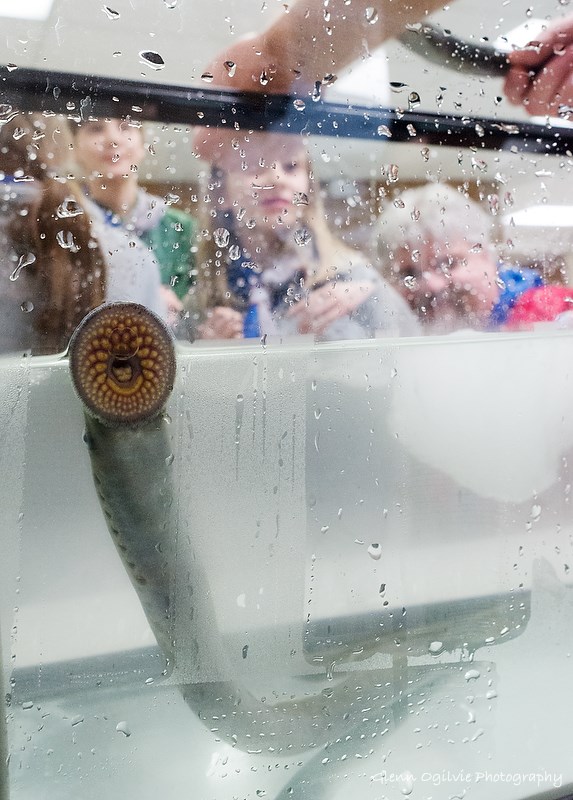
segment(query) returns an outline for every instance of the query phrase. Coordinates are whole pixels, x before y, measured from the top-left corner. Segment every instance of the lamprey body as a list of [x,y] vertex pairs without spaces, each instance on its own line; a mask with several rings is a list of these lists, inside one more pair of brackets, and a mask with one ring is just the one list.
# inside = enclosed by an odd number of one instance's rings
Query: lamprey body
[[69,355],[72,380],[84,407],[86,435],[95,485],[108,527],[155,635],[167,658],[172,658],[169,612],[170,579],[175,543],[170,523],[173,493],[170,466],[172,459],[168,423],[163,412],[172,388],[175,375],[175,353],[171,335],[163,323],[148,309],[133,303],[104,305],[90,313],[79,326],[70,342]]

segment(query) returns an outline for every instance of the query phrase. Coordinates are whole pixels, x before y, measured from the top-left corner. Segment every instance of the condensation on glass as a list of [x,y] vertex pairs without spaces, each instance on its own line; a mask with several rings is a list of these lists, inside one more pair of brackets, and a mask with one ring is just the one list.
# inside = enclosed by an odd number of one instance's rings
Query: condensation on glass
[[[6,100],[0,107],[2,313],[0,375],[2,536],[0,540],[0,623],[8,760],[0,797],[88,799],[104,796],[181,798],[192,789],[201,797],[343,798],[566,796],[573,782],[568,747],[572,539],[573,343],[571,336],[571,155],[481,146],[484,117],[517,138],[525,116],[503,101],[501,81],[433,67],[395,43],[324,90],[325,99],[375,115],[385,106],[401,117],[419,109],[466,118],[475,144],[434,144],[411,125],[405,141],[397,141],[388,118],[372,137],[237,128],[211,163],[198,157],[199,142],[214,131],[189,122],[148,122],[135,103],[127,117],[96,117],[79,101],[56,113],[22,111]],[[161,423],[161,447],[131,459],[134,486],[151,476],[164,508],[155,540],[138,554],[159,577],[161,611],[145,585],[128,577],[137,570],[97,497],[80,401],[72,389],[66,347],[76,325],[93,307],[114,300],[133,300],[153,309],[175,335],[177,377]],[[55,1],[43,19],[6,18],[5,77],[25,66],[209,89],[205,66],[226,41],[267,24],[281,4],[222,2],[202,13],[183,0],[104,6]],[[434,19],[467,38],[492,40],[534,17],[556,16],[557,7],[530,8],[513,0],[499,12],[459,1]],[[321,101],[310,96],[291,105],[292,122]],[[110,474],[105,480],[125,487],[132,476]]]

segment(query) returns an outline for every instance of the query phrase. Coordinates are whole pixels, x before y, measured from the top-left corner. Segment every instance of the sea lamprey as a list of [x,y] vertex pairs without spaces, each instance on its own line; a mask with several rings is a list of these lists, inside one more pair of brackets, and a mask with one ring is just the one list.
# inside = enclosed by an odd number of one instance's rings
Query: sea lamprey
[[145,307],[130,302],[102,306],[90,313],[76,330],[69,347],[70,370],[75,389],[84,407],[86,435],[95,485],[108,528],[138,595],[153,631],[168,660],[173,659],[170,614],[170,584],[175,544],[172,534],[173,490],[170,466],[173,460],[168,421],[164,413],[165,405],[172,390],[175,376],[175,355],[172,336],[162,321]]

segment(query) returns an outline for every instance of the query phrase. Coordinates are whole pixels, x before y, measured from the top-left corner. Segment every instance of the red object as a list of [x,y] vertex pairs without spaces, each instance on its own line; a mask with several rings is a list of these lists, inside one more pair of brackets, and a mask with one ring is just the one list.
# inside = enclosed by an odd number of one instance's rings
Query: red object
[[508,330],[522,330],[530,328],[535,322],[552,321],[561,314],[573,310],[573,288],[561,286],[543,286],[529,289],[519,296],[509,313],[504,328]]

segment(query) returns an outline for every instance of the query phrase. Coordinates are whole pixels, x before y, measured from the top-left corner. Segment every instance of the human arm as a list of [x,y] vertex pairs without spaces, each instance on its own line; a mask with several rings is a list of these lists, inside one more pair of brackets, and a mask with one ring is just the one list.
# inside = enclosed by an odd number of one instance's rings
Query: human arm
[[[343,68],[360,57],[364,58],[387,39],[402,33],[406,24],[415,22],[443,5],[436,0],[412,0],[409,4],[395,3],[390,0],[354,0],[349,4],[344,0],[294,0],[275,22],[264,31],[235,42],[217,55],[203,72],[210,76],[211,86],[239,91],[294,94],[305,97],[317,82],[328,83]],[[213,161],[223,137],[201,130],[196,137],[195,148],[200,157]]]
[[566,117],[570,116],[573,105],[573,15],[554,22],[534,41],[522,49],[514,51],[508,55],[511,67],[505,82],[504,90],[511,103],[522,105],[531,115],[558,115]]
[[[235,43],[217,56],[208,70],[213,76],[213,85],[245,90],[285,93],[297,90],[297,83],[305,89],[340,69],[389,38],[402,32],[405,24],[419,20],[427,11],[440,6],[436,1],[428,3],[415,0],[409,5],[394,6],[389,0],[354,0],[350,5],[343,0],[295,0],[277,20],[264,31]],[[269,84],[261,83],[260,77],[264,71]],[[235,65],[234,71],[229,62]]]
[[[297,90],[297,83],[304,90],[323,80],[326,75],[335,74],[346,65],[380,45],[387,39],[402,33],[406,24],[415,22],[443,5],[435,0],[412,0],[407,4],[396,4],[389,0],[353,0],[350,4],[345,0],[295,0],[277,20],[265,31],[236,43],[217,56],[207,71],[213,75],[213,85],[241,90],[287,93]],[[260,77],[264,71],[269,84],[261,83]],[[236,66],[234,70],[229,65],[229,61]]]

